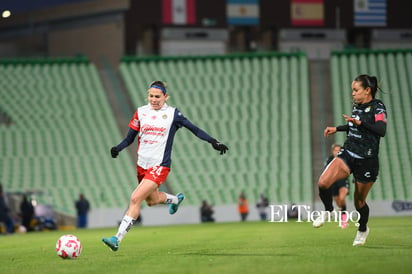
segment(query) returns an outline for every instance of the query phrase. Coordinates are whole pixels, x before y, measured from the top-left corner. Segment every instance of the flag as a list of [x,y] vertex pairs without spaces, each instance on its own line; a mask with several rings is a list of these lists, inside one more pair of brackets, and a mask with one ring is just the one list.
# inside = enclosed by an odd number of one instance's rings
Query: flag
[[387,26],[387,5],[386,0],[354,0],[354,26]]
[[196,0],[162,0],[162,10],[163,24],[182,25],[192,25],[196,23]]
[[259,0],[227,0],[227,23],[230,25],[259,25],[259,15],[260,17],[259,8]]
[[293,26],[324,26],[324,0],[291,0],[291,22]]

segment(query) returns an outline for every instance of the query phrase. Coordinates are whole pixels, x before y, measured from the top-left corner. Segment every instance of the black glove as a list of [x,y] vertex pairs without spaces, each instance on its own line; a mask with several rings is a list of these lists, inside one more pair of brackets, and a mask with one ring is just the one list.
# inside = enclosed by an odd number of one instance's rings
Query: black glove
[[111,153],[112,158],[117,158],[117,157],[119,153],[118,149],[116,148],[118,147],[112,147],[110,151]]
[[229,151],[229,148],[225,145],[224,144],[219,142],[215,139],[213,139],[212,138],[211,143],[214,149],[220,151],[220,152],[221,155],[225,154],[228,149]]

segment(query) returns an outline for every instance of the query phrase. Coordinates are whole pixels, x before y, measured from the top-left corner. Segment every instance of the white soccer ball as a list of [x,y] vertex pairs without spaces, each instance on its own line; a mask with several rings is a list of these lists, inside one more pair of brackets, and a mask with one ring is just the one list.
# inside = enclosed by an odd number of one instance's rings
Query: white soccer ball
[[64,235],[60,237],[56,243],[56,251],[58,256],[65,259],[74,259],[80,256],[82,250],[82,246],[80,241],[76,236],[72,235]]

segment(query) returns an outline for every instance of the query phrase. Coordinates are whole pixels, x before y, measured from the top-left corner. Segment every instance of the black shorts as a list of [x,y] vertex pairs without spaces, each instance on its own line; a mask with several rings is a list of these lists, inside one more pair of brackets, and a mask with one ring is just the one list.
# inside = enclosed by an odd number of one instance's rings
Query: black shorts
[[356,182],[364,183],[375,182],[377,178],[379,171],[379,161],[378,157],[361,159],[355,158],[350,155],[345,149],[341,149],[338,155],[339,159],[340,158],[346,163],[349,168],[351,173],[353,173]]
[[349,181],[348,179],[341,179],[343,180],[339,180],[334,183],[331,188],[332,194],[334,196],[339,196],[339,192],[340,188],[344,187],[348,189],[348,196],[350,188]]

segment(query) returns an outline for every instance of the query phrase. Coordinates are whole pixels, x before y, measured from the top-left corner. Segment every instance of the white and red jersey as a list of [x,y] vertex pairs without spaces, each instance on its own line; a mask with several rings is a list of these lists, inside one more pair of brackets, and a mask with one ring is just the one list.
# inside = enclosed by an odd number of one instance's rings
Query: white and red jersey
[[138,156],[137,165],[145,169],[155,166],[163,166],[170,167],[171,163],[171,154],[174,136],[177,130],[183,126],[187,128],[191,131],[198,137],[203,140],[210,142],[213,139],[208,134],[191,123],[177,108],[169,106],[165,103],[163,107],[159,110],[153,110],[149,104],[138,108],[129,123],[130,128],[138,132],[138,143],[137,154]]

